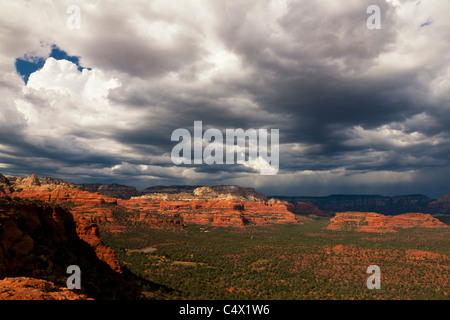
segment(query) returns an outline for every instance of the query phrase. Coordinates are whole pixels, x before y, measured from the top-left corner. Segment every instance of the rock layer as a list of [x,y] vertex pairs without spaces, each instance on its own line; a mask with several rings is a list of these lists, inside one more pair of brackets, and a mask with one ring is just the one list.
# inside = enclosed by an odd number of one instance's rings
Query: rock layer
[[385,233],[392,232],[396,232],[396,229],[419,227],[428,228],[447,228],[449,226],[428,214],[418,213],[410,213],[394,216],[386,216],[381,214],[375,213],[347,212],[345,213],[337,213],[334,218],[331,219],[327,228],[328,230],[347,231],[370,232]]

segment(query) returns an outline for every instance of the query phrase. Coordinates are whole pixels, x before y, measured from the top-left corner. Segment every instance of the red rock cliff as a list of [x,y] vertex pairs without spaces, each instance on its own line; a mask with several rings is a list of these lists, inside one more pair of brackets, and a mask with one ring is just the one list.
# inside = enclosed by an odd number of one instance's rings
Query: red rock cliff
[[[47,204],[20,200],[10,200],[3,198],[0,202],[0,278],[22,276],[47,280],[53,278],[61,280],[67,277],[66,270],[69,265],[78,265],[82,271],[82,286],[88,294],[109,298],[124,297],[130,294],[139,294],[127,283],[122,276],[118,260],[114,251],[104,245],[100,239],[97,225],[88,219],[79,218],[76,222],[71,213],[60,207]],[[54,285],[65,286],[65,283],[60,283]]]

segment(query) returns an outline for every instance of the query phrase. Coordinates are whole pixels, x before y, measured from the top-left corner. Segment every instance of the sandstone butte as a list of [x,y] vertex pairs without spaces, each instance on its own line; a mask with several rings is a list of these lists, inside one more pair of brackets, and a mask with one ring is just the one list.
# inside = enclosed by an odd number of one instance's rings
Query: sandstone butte
[[384,233],[396,232],[396,229],[419,227],[428,228],[448,228],[449,226],[428,214],[418,213],[408,213],[395,216],[388,216],[376,213],[350,212],[343,213],[336,213],[335,217],[332,218],[327,228],[328,230],[347,231],[369,232]]

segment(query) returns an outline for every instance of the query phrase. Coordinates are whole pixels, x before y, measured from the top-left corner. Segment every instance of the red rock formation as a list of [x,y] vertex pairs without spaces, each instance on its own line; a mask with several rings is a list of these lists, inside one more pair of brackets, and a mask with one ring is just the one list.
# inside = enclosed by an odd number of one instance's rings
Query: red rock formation
[[40,179],[34,174],[27,177],[7,178],[2,175],[0,177],[0,189],[4,195],[12,197],[18,197],[26,199],[37,200],[55,204],[63,205],[69,202],[72,205],[80,205],[91,206],[107,204],[116,204],[116,199],[104,196],[99,193],[92,193],[78,189],[76,185],[67,183],[59,179],[49,178],[45,177]]
[[[45,178],[39,179],[35,174],[25,178],[17,178],[12,182],[4,180],[4,188],[9,196],[37,200],[62,205],[69,208],[76,219],[81,216],[90,218],[93,223],[106,222],[114,222],[112,209],[105,207],[105,205],[122,206],[127,208],[140,210],[140,220],[158,224],[170,224],[182,226],[181,222],[218,227],[243,227],[247,225],[261,225],[291,223],[297,223],[301,220],[307,219],[302,217],[296,218],[292,212],[294,208],[292,204],[276,201],[262,201],[267,199],[264,195],[257,193],[254,189],[235,186],[201,187],[195,189],[189,193],[169,194],[169,198],[165,197],[159,198],[158,194],[137,197],[126,200],[110,198],[99,193],[92,193],[80,190],[75,185],[66,183],[59,179]],[[157,218],[153,213],[160,214]],[[172,200],[181,198],[186,200]],[[166,198],[170,200],[161,200]]]
[[143,212],[141,215],[141,220],[145,221],[147,216],[147,212],[154,212],[158,214],[176,219],[181,218],[185,224],[209,225],[215,227],[227,227],[229,226],[242,228],[247,225],[259,225],[291,223],[297,223],[305,218],[296,219],[295,215],[288,210],[289,206],[284,204],[269,203],[246,202],[227,200],[203,200],[181,201],[149,200],[141,197],[128,200],[118,200],[118,204],[130,208],[139,209]]
[[[120,271],[119,262],[113,250],[105,246],[100,239],[98,228],[93,222],[101,222],[107,220],[111,215],[110,210],[99,208],[93,208],[93,207],[106,204],[117,204],[116,199],[106,197],[98,193],[92,193],[79,190],[73,185],[65,183],[61,180],[57,179],[42,178],[40,181],[35,174],[25,178],[17,178],[13,185],[13,191],[9,193],[9,197],[17,197],[25,199],[38,200],[49,203],[64,205],[70,204],[73,213],[77,222],[77,230],[79,237],[87,242],[93,247],[99,258],[107,263],[114,271]],[[54,212],[57,209],[53,208]]]
[[47,205],[43,206],[19,204],[12,202],[8,202],[0,205],[0,277],[7,275],[13,275],[22,272],[28,273],[34,275],[34,266],[29,256],[35,246],[35,242],[31,235],[34,234],[41,234],[45,229],[45,237],[56,246],[66,245],[68,240],[66,229],[66,225],[70,223],[70,217],[65,211],[60,208],[54,208]]
[[4,176],[0,177],[0,195],[7,196],[12,198],[16,197],[24,199],[37,200],[52,204],[60,205],[68,209],[76,217],[80,216],[89,217],[94,222],[98,223],[112,220],[112,213],[110,209],[99,207],[106,205],[117,205],[116,199],[105,196],[98,193],[93,193],[80,190],[75,185],[67,183],[59,179],[49,178],[44,177],[40,179],[35,175],[24,178],[14,178],[6,179]]
[[100,233],[98,225],[91,220],[87,218],[83,217],[79,217],[76,221],[76,231],[79,237],[90,245],[94,249],[96,254],[99,259],[105,262],[116,272],[120,273],[122,272],[118,258],[116,252],[112,249],[104,245],[100,237]]
[[106,197],[98,193],[91,193],[86,191],[82,191],[74,187],[69,187],[65,185],[31,185],[25,186],[21,183],[21,187],[16,188],[9,196],[43,201],[62,205],[70,202],[74,205],[78,205],[91,206],[109,204],[116,204],[116,199]]
[[448,226],[437,219],[428,214],[418,213],[410,213],[394,216],[386,216],[381,214],[375,213],[347,212],[345,213],[338,213],[330,220],[330,224],[326,227],[329,230],[348,231],[371,232],[385,233],[388,232],[396,232],[395,229],[402,228],[422,227],[427,228],[448,228]]
[[4,278],[0,282],[0,300],[92,300],[85,295],[76,293],[67,288],[57,286],[53,283],[49,281],[39,279],[23,277]]
[[[100,237],[98,226],[89,219],[80,216],[75,222],[70,213],[61,208],[45,204],[25,204],[12,201],[13,202],[5,202],[0,205],[0,276],[13,275],[25,270],[30,271],[34,269],[30,262],[29,255],[32,251],[35,245],[35,241],[32,236],[44,235],[50,242],[56,246],[66,246],[77,241],[80,239],[88,243],[94,250],[98,258],[106,263],[116,272],[121,272],[118,259],[114,251],[103,244]],[[34,275],[33,271],[30,275]]]
[[100,238],[98,226],[89,219],[81,216],[75,221],[71,213],[61,207],[48,204],[15,200],[1,199],[0,204],[0,278],[23,276],[35,278],[40,277],[48,280],[48,277],[56,277],[59,282],[67,276],[66,271],[67,266],[74,264],[79,266],[82,271],[82,286],[89,294],[109,298],[130,297],[135,295],[139,296],[137,289],[125,281],[115,252],[104,245]]

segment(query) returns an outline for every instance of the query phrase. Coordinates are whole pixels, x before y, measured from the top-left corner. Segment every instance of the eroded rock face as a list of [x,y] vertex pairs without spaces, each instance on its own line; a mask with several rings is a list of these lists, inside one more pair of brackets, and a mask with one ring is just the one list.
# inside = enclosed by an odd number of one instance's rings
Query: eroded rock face
[[93,193],[80,190],[73,184],[67,183],[60,179],[44,177],[40,179],[34,174],[24,178],[20,177],[16,178],[0,179],[0,190],[3,190],[4,195],[12,197],[17,197],[34,200],[40,200],[48,203],[52,203],[62,205],[66,204],[70,201],[70,205],[87,205],[92,206],[106,204],[112,204],[116,203],[116,199],[107,197],[98,193]]
[[40,182],[39,179],[36,174],[32,174],[32,175],[23,178],[21,177],[16,179],[15,182],[15,187],[19,188],[24,187],[36,186],[40,186]]
[[96,254],[98,258],[108,264],[114,272],[122,273],[120,265],[116,252],[112,249],[104,245],[101,239],[100,234],[99,226],[90,219],[80,216],[76,221],[76,231],[79,237],[90,245],[94,249]]
[[105,298],[130,298],[139,296],[138,289],[125,281],[115,252],[103,244],[100,237],[98,226],[88,218],[81,216],[75,219],[71,213],[60,207],[43,203],[29,202],[21,200],[10,200],[3,198],[0,202],[0,278],[22,276],[49,280],[48,277],[55,277],[60,281],[68,276],[65,271],[69,265],[78,265],[82,271],[82,286],[89,295]]
[[62,205],[67,203],[70,201],[72,205],[86,205],[91,206],[116,203],[115,199],[104,196],[98,193],[92,193],[69,187],[60,185],[41,185],[37,186],[33,186],[17,189],[11,194],[18,197],[35,200],[40,200],[45,202],[58,204]]
[[345,213],[338,213],[330,220],[330,224],[327,226],[327,230],[347,231],[370,232],[386,233],[389,232],[396,232],[396,229],[403,228],[421,227],[426,228],[449,228],[446,224],[433,217],[429,214],[417,213],[410,213],[394,216],[386,216],[381,214],[375,213],[347,212]]
[[76,293],[67,288],[57,286],[53,283],[45,280],[25,277],[11,277],[0,280],[0,300],[92,300],[85,295]]
[[141,210],[141,220],[146,221],[149,212],[156,212],[162,215],[175,218],[181,218],[184,224],[189,224],[206,225],[214,227],[236,227],[241,228],[247,225],[262,225],[292,223],[299,223],[306,218],[302,218],[297,219],[295,215],[288,210],[288,206],[284,204],[269,203],[246,202],[231,200],[202,200],[180,201],[153,200],[141,198],[135,198],[128,200],[119,200],[117,204],[130,208]]
[[29,257],[36,245],[34,238],[38,237],[52,243],[56,246],[66,246],[68,243],[68,237],[73,237],[77,234],[71,233],[67,229],[71,224],[75,225],[69,214],[60,208],[56,208],[46,205],[41,206],[28,204],[19,204],[12,202],[8,202],[0,205],[0,277],[23,274],[34,276],[38,263]]

